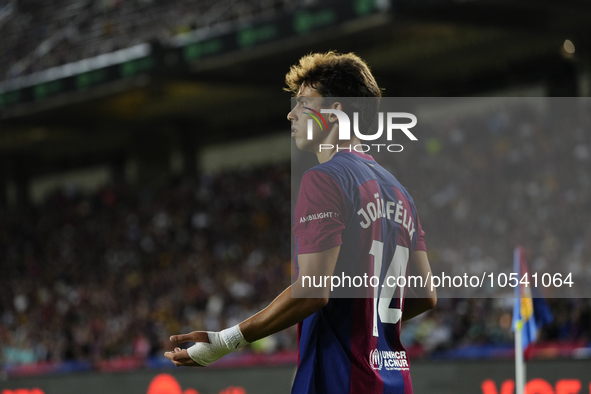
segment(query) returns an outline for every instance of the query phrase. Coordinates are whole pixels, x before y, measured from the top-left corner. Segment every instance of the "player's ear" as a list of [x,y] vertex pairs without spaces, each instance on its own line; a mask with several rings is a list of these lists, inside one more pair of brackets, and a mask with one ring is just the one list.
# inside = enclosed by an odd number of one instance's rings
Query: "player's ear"
[[[337,101],[337,102],[332,103],[330,107],[331,109],[335,109],[341,111],[343,111],[343,107],[341,103]],[[328,118],[329,121],[332,122],[336,122],[338,121],[338,117],[334,114],[330,114]]]

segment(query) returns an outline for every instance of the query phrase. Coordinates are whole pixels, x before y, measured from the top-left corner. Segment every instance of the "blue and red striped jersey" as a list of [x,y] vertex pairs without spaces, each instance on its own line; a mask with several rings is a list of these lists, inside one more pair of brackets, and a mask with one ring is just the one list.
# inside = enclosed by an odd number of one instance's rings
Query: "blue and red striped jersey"
[[386,277],[405,276],[408,263],[414,250],[426,250],[423,230],[412,198],[396,178],[366,154],[342,151],[334,155],[332,159],[309,170],[304,174],[294,214],[295,255],[296,271],[298,255],[323,251],[341,245],[334,275],[344,278],[351,277],[352,281],[364,275],[380,277],[379,286],[363,288],[367,297],[353,298],[331,297],[327,305],[300,323],[298,327],[299,357],[298,369],[291,393],[349,393],[353,394],[412,393],[408,358],[400,339],[401,316],[404,305],[404,295],[399,287],[381,287]]

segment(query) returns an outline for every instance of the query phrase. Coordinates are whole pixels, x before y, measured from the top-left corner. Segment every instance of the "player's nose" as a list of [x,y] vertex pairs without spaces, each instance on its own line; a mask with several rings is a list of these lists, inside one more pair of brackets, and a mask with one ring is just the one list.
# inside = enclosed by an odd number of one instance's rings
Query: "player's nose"
[[292,120],[292,111],[291,111],[289,112],[288,112],[287,116],[287,120],[290,121]]

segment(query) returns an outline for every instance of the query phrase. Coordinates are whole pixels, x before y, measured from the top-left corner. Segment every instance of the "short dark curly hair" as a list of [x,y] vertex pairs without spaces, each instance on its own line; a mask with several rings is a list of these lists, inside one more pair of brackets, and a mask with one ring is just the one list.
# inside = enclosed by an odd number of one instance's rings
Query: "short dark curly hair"
[[[326,98],[353,98],[343,102],[344,110],[351,117],[351,112],[360,112],[359,126],[363,130],[369,129],[376,116],[379,103],[379,99],[382,95],[381,91],[367,64],[358,56],[353,53],[342,54],[334,51],[323,53],[313,53],[303,56],[298,63],[291,67],[285,78],[287,87],[283,89],[296,96],[302,85],[307,85],[317,90],[320,95]],[[354,98],[376,98],[375,100],[367,99],[357,100]]]

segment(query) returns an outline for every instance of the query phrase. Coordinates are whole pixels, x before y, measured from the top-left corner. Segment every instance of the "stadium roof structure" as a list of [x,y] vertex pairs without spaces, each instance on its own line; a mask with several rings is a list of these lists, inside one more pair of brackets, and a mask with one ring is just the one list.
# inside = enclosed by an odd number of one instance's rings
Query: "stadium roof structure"
[[[588,41],[591,15],[591,3],[583,0],[558,1],[449,1],[445,0],[357,1],[326,2],[204,34],[193,34],[165,45],[157,42],[136,49],[132,57],[108,55],[37,76],[37,82],[25,78],[20,88],[13,82],[0,85],[0,153],[50,151],[57,156],[66,151],[109,150],[132,143],[136,135],[148,129],[181,126],[199,133],[201,144],[286,128],[285,115],[289,108],[289,97],[283,90],[285,71],[307,52],[335,49],[341,52],[355,51],[368,62],[387,96],[456,96],[482,94],[507,87],[534,84],[544,85],[547,95],[578,95],[581,73],[590,73]],[[565,50],[566,39],[576,44],[576,52]]]

